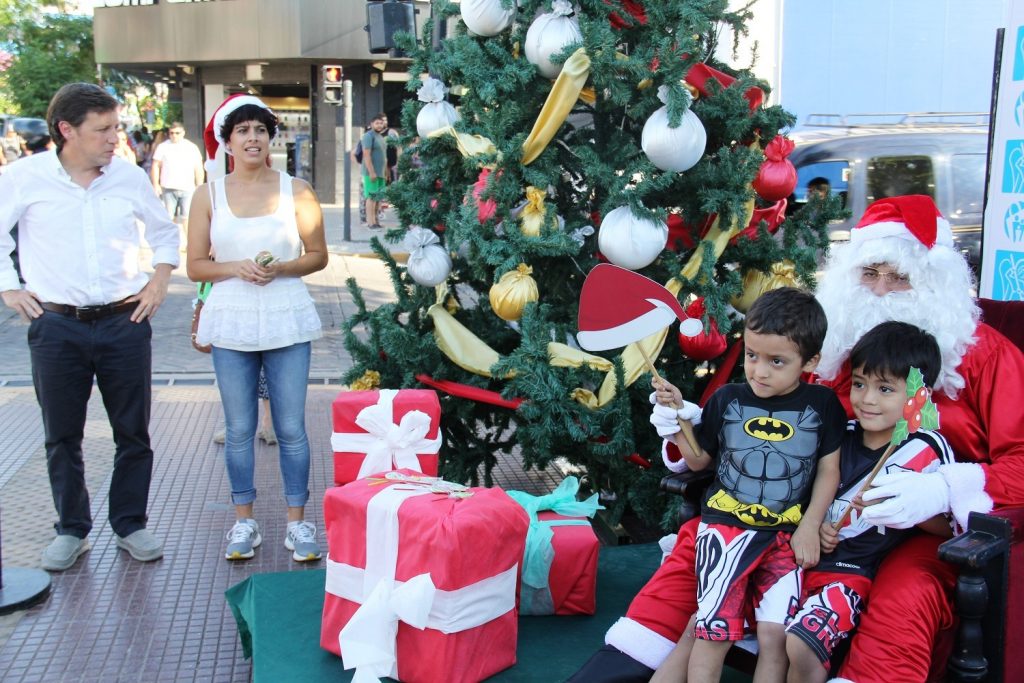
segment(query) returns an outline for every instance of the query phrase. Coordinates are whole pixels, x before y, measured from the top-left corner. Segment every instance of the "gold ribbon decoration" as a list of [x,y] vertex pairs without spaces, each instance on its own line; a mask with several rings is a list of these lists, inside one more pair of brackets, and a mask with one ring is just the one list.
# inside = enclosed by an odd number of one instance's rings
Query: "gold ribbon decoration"
[[[489,369],[501,360],[501,356],[454,318],[441,303],[436,303],[428,309],[427,314],[433,319],[435,339],[440,350],[455,364],[467,371],[485,377],[493,377]],[[508,373],[504,378],[511,378],[515,373]]]
[[530,237],[536,237],[540,235],[545,215],[545,203],[546,191],[533,186],[528,186],[526,190],[527,203],[523,208],[520,215],[520,230],[523,235]]
[[583,48],[579,48],[567,59],[548,96],[529,135],[523,144],[523,165],[529,165],[544,151],[565,120],[581,93],[590,71],[590,59]]
[[445,136],[449,136],[453,137],[460,152],[466,158],[497,154],[497,150],[491,139],[478,135],[472,135],[460,132],[451,126],[445,126],[430,133],[428,137],[433,138]]
[[764,293],[782,287],[799,287],[799,282],[796,274],[795,263],[787,260],[772,264],[768,275],[757,269],[750,269],[743,276],[743,292],[732,299],[731,303],[739,312],[746,313],[755,300]]

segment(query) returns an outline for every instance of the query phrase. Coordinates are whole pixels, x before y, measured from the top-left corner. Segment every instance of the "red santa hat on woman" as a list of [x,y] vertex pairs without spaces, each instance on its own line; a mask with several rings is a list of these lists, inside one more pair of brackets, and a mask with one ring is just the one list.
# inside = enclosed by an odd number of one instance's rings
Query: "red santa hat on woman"
[[[911,323],[931,333],[939,343],[943,364],[935,387],[954,397],[965,384],[956,369],[970,344],[980,315],[973,297],[974,279],[966,260],[955,248],[949,222],[941,214],[930,196],[909,195],[882,199],[871,204],[851,232],[849,244],[835,246],[815,295],[826,311],[829,327],[817,373],[828,380],[834,378],[857,340],[878,323],[894,319]],[[909,277],[911,288],[906,291],[893,291],[885,296],[876,296],[860,284],[861,268],[882,264]]]
[[[239,108],[249,105],[260,107],[273,115],[273,111],[260,99],[251,95],[241,93],[230,96],[222,102],[211,117],[206,126],[203,137],[208,159],[204,165],[209,180],[225,176],[226,155],[231,155],[226,146],[225,141],[221,136],[221,131],[228,116]],[[270,164],[269,155],[266,162]]]

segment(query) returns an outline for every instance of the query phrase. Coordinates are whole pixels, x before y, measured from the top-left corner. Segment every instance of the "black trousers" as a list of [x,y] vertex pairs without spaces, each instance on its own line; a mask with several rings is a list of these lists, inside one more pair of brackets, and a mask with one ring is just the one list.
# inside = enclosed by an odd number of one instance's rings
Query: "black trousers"
[[146,526],[146,514],[153,459],[148,430],[151,405],[151,331],[150,322],[132,323],[129,311],[85,323],[57,313],[46,311],[31,322],[28,333],[34,387],[42,413],[48,471],[54,502],[59,519],[55,526],[57,533],[84,538],[92,528],[89,496],[85,483],[85,469],[82,448],[87,407],[94,378],[102,397],[113,433],[115,452],[109,495],[109,521],[116,535],[126,536]]

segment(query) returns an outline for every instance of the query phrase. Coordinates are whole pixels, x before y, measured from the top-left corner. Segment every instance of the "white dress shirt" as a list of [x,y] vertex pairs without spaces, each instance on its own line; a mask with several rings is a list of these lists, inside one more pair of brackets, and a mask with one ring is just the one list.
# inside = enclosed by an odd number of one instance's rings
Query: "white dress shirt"
[[9,256],[15,246],[9,231],[17,222],[19,258],[26,289],[35,293],[42,301],[78,306],[99,305],[119,301],[140,291],[148,283],[148,275],[139,269],[140,223],[145,227],[145,237],[153,252],[153,265],[162,264],[178,265],[179,234],[177,225],[170,220],[162,203],[154,194],[150,180],[142,169],[115,156],[86,189],[74,183],[59,161],[55,149],[21,159],[0,176],[0,291],[22,288]]

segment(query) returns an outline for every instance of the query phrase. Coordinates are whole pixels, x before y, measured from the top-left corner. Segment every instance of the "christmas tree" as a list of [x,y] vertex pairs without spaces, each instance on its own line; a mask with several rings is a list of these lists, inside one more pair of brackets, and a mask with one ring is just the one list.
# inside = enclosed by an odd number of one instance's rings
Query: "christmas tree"
[[[696,402],[710,382],[729,379],[723,355],[742,329],[741,312],[764,289],[787,284],[813,285],[813,274],[827,245],[826,222],[841,215],[840,200],[811,199],[805,208],[786,218],[786,200],[796,185],[796,172],[785,157],[792,145],[777,135],[795,119],[777,106],[765,106],[766,84],[715,59],[723,32],[743,36],[749,10],[727,11],[727,0],[576,0],[463,0],[459,5],[436,0],[430,22],[445,21],[455,29],[440,45],[432,45],[430,25],[422,38],[397,39],[412,60],[410,90],[419,96],[404,103],[400,178],[387,191],[402,225],[385,236],[410,248],[407,267],[397,264],[379,242],[374,248],[390,270],[396,301],[368,311],[356,282],[348,283],[360,312],[347,323],[346,345],[355,363],[345,379],[354,387],[415,387],[444,382],[442,475],[456,481],[488,484],[497,453],[518,453],[526,467],[542,468],[559,457],[577,467],[592,490],[603,492],[614,520],[630,507],[647,522],[672,526],[670,503],[659,490],[661,440],[648,423],[650,378],[634,348],[593,355],[580,350],[575,339],[579,294],[588,271],[604,259],[665,284],[706,327],[703,336],[681,339],[674,328],[645,341],[660,373]],[[457,111],[445,96],[459,95]]]

